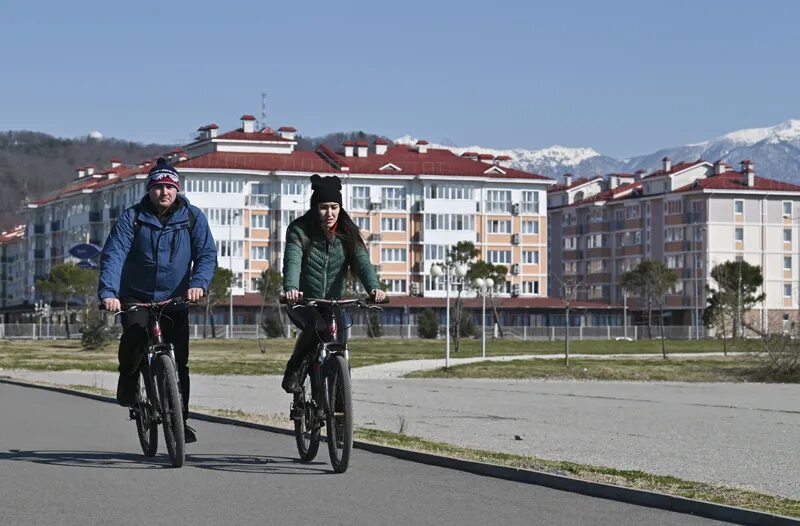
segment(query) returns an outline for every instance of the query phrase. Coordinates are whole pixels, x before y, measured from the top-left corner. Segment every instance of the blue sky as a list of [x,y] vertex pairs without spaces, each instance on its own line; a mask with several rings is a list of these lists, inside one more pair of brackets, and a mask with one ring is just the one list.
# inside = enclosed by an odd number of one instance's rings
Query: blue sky
[[293,125],[305,136],[360,129],[394,138],[407,133],[433,141],[447,140],[463,146],[540,148],[553,145],[592,147],[606,155],[625,157],[706,139],[741,128],[772,125],[800,115],[799,34],[800,2],[727,0],[494,2],[355,2],[195,1],[190,2],[0,1],[0,130],[29,129],[72,138],[99,129],[104,135],[149,142],[186,142],[197,127],[216,121],[223,129],[235,128],[242,113],[260,114],[262,91],[268,94],[268,123],[274,126]]

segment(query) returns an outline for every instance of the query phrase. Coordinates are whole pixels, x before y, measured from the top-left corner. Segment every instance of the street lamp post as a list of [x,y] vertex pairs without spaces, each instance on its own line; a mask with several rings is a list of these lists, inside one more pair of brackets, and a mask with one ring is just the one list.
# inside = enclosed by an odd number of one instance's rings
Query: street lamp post
[[463,277],[466,273],[466,265],[448,262],[440,265],[438,263],[431,266],[430,272],[433,277],[438,277],[445,276],[446,300],[446,341],[445,368],[449,368],[450,364],[450,285],[452,276]]
[[700,253],[699,246],[702,235],[705,231],[705,227],[696,227],[695,236],[694,280],[695,308],[694,307],[695,314],[694,316],[695,320],[695,339],[699,341],[700,337],[700,282],[698,263],[698,258]]
[[482,297],[482,340],[481,344],[482,356],[484,359],[486,356],[486,299],[487,291],[492,289],[494,285],[494,281],[490,278],[482,279],[484,278],[476,278],[475,284],[479,290]]
[[229,265],[231,272],[231,279],[229,289],[229,328],[228,337],[232,339],[233,333],[233,294],[232,292],[235,281],[235,274],[233,268],[233,253],[232,230],[232,224],[235,218],[240,215],[238,211],[232,211],[228,222],[229,224],[229,243],[228,247],[229,253]]

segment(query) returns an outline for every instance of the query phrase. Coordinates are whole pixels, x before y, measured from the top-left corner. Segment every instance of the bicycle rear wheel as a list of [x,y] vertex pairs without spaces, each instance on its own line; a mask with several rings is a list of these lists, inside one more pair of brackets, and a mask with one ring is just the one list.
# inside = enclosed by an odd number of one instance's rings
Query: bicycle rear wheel
[[327,399],[327,439],[332,467],[336,473],[342,473],[347,470],[352,449],[353,431],[353,420],[350,376],[347,361],[341,356],[333,356],[328,362],[325,378],[325,395]]
[[294,404],[292,412],[292,418],[294,419],[295,435],[297,448],[301,461],[305,462],[309,462],[313,461],[318,452],[320,441],[320,426],[315,424],[314,413],[315,407],[311,392],[311,377],[306,375],[301,384],[302,392],[294,395]]
[[152,379],[145,370],[141,370],[138,377],[134,411],[135,419],[139,441],[143,452],[146,457],[152,457],[157,453],[158,439],[158,428],[155,408],[157,404],[154,397],[155,389],[152,383]]
[[165,440],[168,452],[174,467],[180,467],[184,464],[185,454],[185,444],[183,410],[177,380],[177,376],[174,364],[169,355],[163,354],[158,357],[157,366],[158,388],[159,388],[162,411],[162,420]]

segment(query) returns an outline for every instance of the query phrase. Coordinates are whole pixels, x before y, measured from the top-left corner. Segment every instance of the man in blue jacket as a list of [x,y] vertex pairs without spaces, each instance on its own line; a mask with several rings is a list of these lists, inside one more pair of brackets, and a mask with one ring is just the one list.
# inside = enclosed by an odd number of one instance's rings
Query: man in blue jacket
[[[105,309],[117,313],[121,308],[121,303],[161,301],[175,297],[183,297],[195,302],[204,296],[215,271],[217,258],[216,247],[205,216],[200,209],[190,204],[184,196],[178,194],[180,187],[178,172],[163,159],[159,158],[156,165],[150,170],[146,185],[147,193],[139,203],[125,210],[113,227],[107,239],[101,256],[98,295]],[[137,373],[147,340],[148,313],[143,310],[122,315],[123,330],[118,353],[120,374],[117,391],[117,399],[121,406],[133,405],[137,384]],[[172,308],[162,320],[162,329],[165,341],[173,343],[183,401],[184,418],[188,417],[188,406],[190,386],[188,365],[189,343],[188,309],[186,304]],[[197,441],[194,430],[187,426],[185,436],[186,443]]]

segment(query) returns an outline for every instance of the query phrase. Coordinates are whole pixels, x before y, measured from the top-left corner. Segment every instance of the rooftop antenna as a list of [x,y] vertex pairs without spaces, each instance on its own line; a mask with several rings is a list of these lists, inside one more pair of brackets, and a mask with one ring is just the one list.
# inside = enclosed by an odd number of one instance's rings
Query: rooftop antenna
[[259,127],[263,129],[267,126],[266,121],[266,114],[267,108],[266,104],[267,98],[267,92],[262,92],[261,96],[262,100],[261,115],[261,121]]

